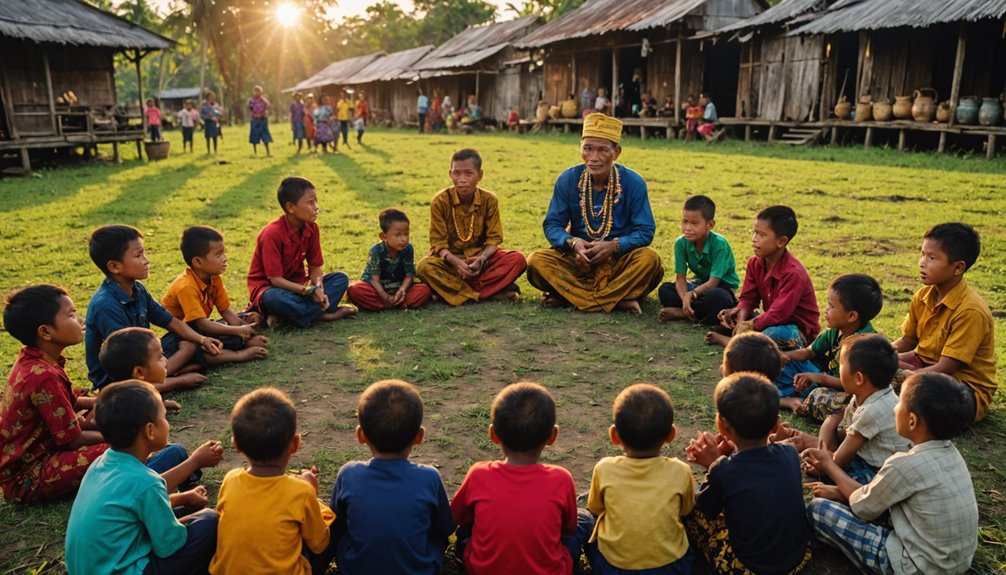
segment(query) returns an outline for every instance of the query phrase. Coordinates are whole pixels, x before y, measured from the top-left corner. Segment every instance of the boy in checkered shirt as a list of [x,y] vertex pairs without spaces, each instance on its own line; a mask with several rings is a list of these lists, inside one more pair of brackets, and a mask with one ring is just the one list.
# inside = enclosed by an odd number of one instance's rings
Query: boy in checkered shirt
[[[809,504],[808,512],[816,537],[839,548],[862,571],[868,573],[922,574],[935,573],[959,574],[969,569],[977,545],[978,511],[970,474],[963,459],[951,440],[971,422],[974,407],[963,385],[944,373],[914,373],[903,383],[899,402],[893,410],[897,432],[915,445],[909,452],[892,454],[869,484],[861,485],[846,475],[825,450],[813,449],[804,450],[805,465],[829,475],[838,485],[811,484],[815,499]],[[890,513],[890,528],[873,522],[886,513]]]

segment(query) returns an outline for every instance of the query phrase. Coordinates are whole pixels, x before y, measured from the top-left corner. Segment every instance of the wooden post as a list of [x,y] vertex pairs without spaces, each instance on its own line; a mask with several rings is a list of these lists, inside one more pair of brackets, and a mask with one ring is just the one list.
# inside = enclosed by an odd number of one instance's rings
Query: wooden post
[[776,127],[773,123],[769,128],[768,135],[768,141],[771,142],[775,140],[776,131]]
[[836,125],[831,127],[831,145],[836,145],[838,141],[839,130],[840,128]]
[[480,71],[476,69],[475,80],[476,80],[475,85],[475,92],[476,104],[479,100],[480,92]]
[[571,72],[570,91],[573,95],[575,100],[579,101],[580,97],[578,86],[577,70],[576,61],[576,55],[574,52],[571,57]]
[[611,114],[613,117],[615,114],[614,110],[620,103],[618,91],[619,78],[618,73],[618,60],[619,48],[615,46],[612,50],[612,80],[611,103],[612,107]]
[[117,141],[112,142],[113,150],[113,162],[117,164],[121,161],[119,149],[119,142]]
[[20,152],[22,167],[25,172],[31,172],[31,167],[29,154],[27,148],[20,148]]
[[867,126],[864,145],[864,149],[868,149],[872,146],[873,136],[873,130],[874,130],[872,126],[868,127]]
[[995,133],[990,133],[988,136],[986,155],[986,159],[990,160],[994,159],[996,151],[996,141],[997,137]]
[[10,95],[9,86],[9,81],[5,65],[3,59],[0,59],[0,99],[7,103],[3,108],[7,126],[10,132],[10,136],[15,140],[19,139],[18,129],[16,125],[13,107],[13,101]]
[[[753,88],[754,41],[761,41],[753,36],[749,42],[748,75],[748,89],[747,102],[750,107],[752,100],[754,86]],[[757,117],[757,111],[749,109],[745,111],[745,117]],[[746,141],[748,141],[749,131],[750,125],[746,129]]]
[[56,135],[62,135],[62,129],[61,122],[57,121],[55,106],[55,98],[53,88],[51,72],[47,49],[42,47],[43,65],[45,73],[48,98],[48,103],[50,115],[52,130]]
[[752,126],[749,124],[747,124],[744,131],[745,135],[745,142],[750,142],[752,135]]
[[967,22],[961,22],[955,62],[950,99],[950,113],[949,126],[953,126],[956,121],[956,110],[958,105],[960,89],[960,83],[962,74],[965,55],[967,36]]
[[[142,57],[139,49],[135,49],[134,54],[135,59],[134,62],[137,75],[137,82],[139,105],[139,109],[142,120],[142,125],[145,134],[147,130],[147,123],[146,116],[144,112],[144,101],[142,81],[141,61]],[[142,142],[142,136],[140,141],[137,142],[137,149],[138,157],[141,161],[143,159],[141,142]]]
[[675,103],[674,117],[675,125],[680,125],[681,121],[680,115],[681,107],[681,76],[682,54],[682,46],[683,36],[680,28],[678,32],[678,37],[676,41],[675,67],[674,88],[674,105]]
[[945,152],[946,148],[947,132],[941,130],[937,152],[941,154]]
[[641,139],[645,141],[647,138],[646,130],[646,126],[641,125],[640,128]]
[[906,131],[903,129],[899,130],[898,149],[900,151],[904,151],[906,144]]

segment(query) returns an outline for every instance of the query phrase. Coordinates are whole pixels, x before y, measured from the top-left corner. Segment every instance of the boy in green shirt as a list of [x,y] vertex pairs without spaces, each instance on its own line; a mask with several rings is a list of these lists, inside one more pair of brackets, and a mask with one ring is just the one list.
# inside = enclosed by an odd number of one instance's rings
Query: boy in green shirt
[[[715,204],[709,197],[697,195],[687,199],[683,206],[682,221],[682,235],[674,243],[676,281],[662,283],[658,292],[662,307],[657,318],[662,321],[687,319],[709,325],[718,325],[717,315],[721,310],[733,308],[737,302],[734,292],[740,284],[733,253],[727,239],[711,230],[715,224]],[[688,281],[687,274],[690,270],[694,274],[693,281]]]

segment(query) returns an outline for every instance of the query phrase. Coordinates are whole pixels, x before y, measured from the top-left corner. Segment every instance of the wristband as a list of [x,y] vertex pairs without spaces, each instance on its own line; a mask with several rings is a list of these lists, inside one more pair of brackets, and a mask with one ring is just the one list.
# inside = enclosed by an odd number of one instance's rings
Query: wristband
[[311,284],[309,283],[304,286],[303,295],[308,297],[312,295],[319,285],[315,284]]

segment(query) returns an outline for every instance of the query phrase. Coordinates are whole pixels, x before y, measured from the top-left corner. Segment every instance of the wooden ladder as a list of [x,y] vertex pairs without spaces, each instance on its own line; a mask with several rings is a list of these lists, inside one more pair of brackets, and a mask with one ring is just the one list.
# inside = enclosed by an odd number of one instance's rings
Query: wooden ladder
[[775,141],[779,143],[796,146],[801,145],[815,144],[823,138],[826,130],[818,128],[790,128],[782,135],[781,139]]

